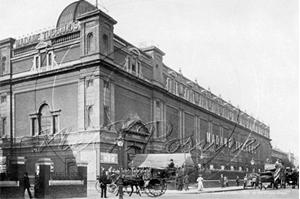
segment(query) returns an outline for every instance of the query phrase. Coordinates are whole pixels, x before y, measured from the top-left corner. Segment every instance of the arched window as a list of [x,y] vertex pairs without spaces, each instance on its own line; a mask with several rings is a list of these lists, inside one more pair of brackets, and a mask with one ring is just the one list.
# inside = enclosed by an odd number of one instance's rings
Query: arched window
[[40,133],[38,134],[50,134],[51,132],[52,115],[51,115],[49,106],[47,104],[43,104],[40,108],[39,114],[40,116]]
[[89,53],[93,51],[94,51],[94,46],[95,48],[93,33],[88,33],[87,38],[87,53]]
[[108,37],[105,33],[103,36],[103,47],[104,53],[108,53],[109,48]]
[[88,121],[88,127],[93,127],[92,121],[93,113],[93,107],[91,106],[89,106],[87,112],[88,112],[87,117],[88,115],[87,121],[88,119],[87,123]]
[[3,74],[5,74],[6,70],[6,57],[4,57],[6,56],[2,57],[1,62],[1,69],[0,73]]

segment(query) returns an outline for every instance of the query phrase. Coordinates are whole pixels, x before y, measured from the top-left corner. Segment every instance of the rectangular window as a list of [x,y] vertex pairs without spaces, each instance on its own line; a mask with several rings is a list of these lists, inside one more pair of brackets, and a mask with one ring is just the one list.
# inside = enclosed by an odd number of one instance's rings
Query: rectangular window
[[58,115],[54,115],[53,118],[53,134],[57,133],[58,131]]
[[41,67],[43,67],[47,65],[47,57],[46,53],[41,53],[41,57],[40,55],[41,59]]
[[35,58],[35,62],[36,68],[39,68],[40,67],[39,56],[36,56]]
[[212,103],[210,99],[208,102],[208,107],[211,111],[212,107]]
[[6,128],[7,124],[6,117],[5,117],[3,118],[2,119],[2,130],[1,128],[2,132],[2,134],[0,131],[0,137],[4,136],[6,133]]
[[167,79],[168,83],[168,91],[171,92],[172,92],[172,80],[169,78]]
[[141,73],[141,63],[139,62],[137,62],[137,74],[140,75]]
[[183,89],[185,90],[184,94],[184,98],[187,100],[189,100],[190,92],[188,88]]
[[175,93],[174,91],[175,95],[178,95],[178,84],[175,80]]
[[49,53],[48,56],[48,66],[52,66],[52,53]]
[[156,101],[156,136],[159,137],[160,133],[160,125],[161,115],[160,102],[158,101]]
[[37,130],[38,132],[37,127],[37,118],[32,118],[31,123],[32,121],[32,136],[37,135]]
[[136,72],[136,65],[134,64],[132,64],[132,68],[131,68],[134,73]]
[[180,84],[179,89],[179,95],[182,96],[184,92],[184,88],[182,84]]
[[190,89],[189,101],[193,102],[194,104],[194,93],[192,89]]

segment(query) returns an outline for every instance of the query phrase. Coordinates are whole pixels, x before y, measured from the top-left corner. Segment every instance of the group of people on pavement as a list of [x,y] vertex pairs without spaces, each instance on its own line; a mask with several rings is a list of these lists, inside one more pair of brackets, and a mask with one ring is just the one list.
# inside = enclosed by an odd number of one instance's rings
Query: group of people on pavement
[[228,187],[229,187],[229,181],[227,176],[223,176],[223,174],[221,174],[221,176],[219,180],[221,187],[221,188]]

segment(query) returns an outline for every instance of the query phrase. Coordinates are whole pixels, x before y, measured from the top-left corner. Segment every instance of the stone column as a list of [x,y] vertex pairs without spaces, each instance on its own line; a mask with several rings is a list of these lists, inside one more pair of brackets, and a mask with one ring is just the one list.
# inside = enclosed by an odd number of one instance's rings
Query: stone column
[[88,163],[86,162],[77,162],[78,174],[78,176],[82,177],[82,180],[84,180],[84,185],[87,185],[87,169]]
[[49,189],[50,171],[50,166],[52,163],[51,159],[49,158],[40,158],[37,162],[39,166],[39,185],[38,189],[35,192],[35,197],[38,198],[47,198],[47,197],[49,194]]
[[19,186],[18,193],[11,193],[10,195],[16,198],[24,198],[24,183],[25,165],[25,161],[26,161],[25,157],[12,157],[11,162],[11,168],[12,174],[13,174],[16,181],[19,181]]
[[25,157],[12,157],[11,162],[11,169],[13,170],[11,170],[14,175],[14,176],[16,179],[17,180],[22,181],[25,171]]

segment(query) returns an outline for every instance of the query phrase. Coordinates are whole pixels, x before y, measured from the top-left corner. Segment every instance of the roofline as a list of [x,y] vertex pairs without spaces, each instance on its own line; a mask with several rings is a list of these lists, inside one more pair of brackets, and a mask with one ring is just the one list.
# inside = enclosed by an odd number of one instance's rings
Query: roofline
[[11,43],[9,42],[13,43],[16,39],[10,37],[2,40],[0,40],[0,44],[2,44]]

